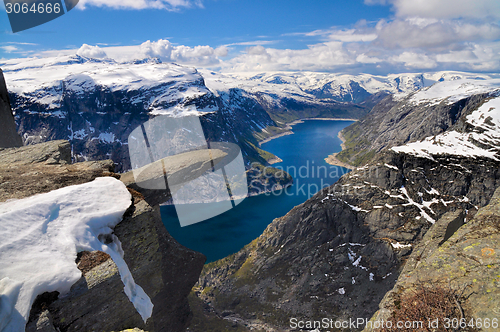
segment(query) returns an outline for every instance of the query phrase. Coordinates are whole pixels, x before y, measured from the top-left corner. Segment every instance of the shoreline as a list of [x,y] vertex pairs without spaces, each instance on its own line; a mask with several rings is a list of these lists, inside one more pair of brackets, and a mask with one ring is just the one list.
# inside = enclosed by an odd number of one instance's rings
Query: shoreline
[[[291,122],[285,124],[285,129],[288,130],[288,131],[277,134],[269,137],[259,142],[259,147],[263,144],[268,142],[274,139],[288,135],[291,135],[295,133],[292,130],[292,126],[296,124],[302,123],[306,120],[311,120],[332,121],[359,121],[358,119],[342,118],[304,118],[302,119],[298,119]],[[343,143],[342,144],[342,149],[344,149],[344,147]],[[344,142],[342,138],[340,139]],[[340,136],[340,131],[339,134]]]
[[[338,166],[346,168],[351,170],[355,169],[355,167],[339,160],[336,156],[337,156],[339,152],[329,155],[326,159],[325,157],[325,162],[333,166]],[[340,130],[337,137],[342,141],[341,146],[342,150],[346,149],[345,142],[345,140],[341,132]]]

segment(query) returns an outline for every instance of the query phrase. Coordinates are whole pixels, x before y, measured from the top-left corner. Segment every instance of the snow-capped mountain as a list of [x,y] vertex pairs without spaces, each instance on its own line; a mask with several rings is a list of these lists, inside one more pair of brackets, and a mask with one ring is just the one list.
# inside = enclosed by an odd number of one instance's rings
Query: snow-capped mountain
[[286,122],[308,117],[359,118],[367,113],[376,102],[387,93],[405,96],[437,81],[479,77],[488,80],[488,75],[460,73],[406,74],[379,76],[365,74],[355,75],[304,72],[290,73],[219,73],[162,62],[157,59],[147,59],[121,63],[111,59],[93,59],[75,55],[39,59],[35,58],[7,60],[0,64],[3,69],[18,127],[26,145],[56,139],[68,139],[72,143],[74,160],[112,158],[118,165],[118,170],[129,169],[127,139],[131,131],[155,115],[182,116],[199,115],[208,139],[213,140],[235,142],[239,144],[247,161],[264,161],[255,147],[259,140],[283,131]]
[[[164,64],[153,59],[120,64],[112,60],[99,60],[71,56],[58,58],[9,61],[2,64],[18,128],[26,145],[56,139],[67,139],[72,143],[74,159],[78,160],[112,158],[118,165],[118,170],[128,169],[128,134],[153,116],[160,115],[176,116],[199,115],[206,132],[207,139],[245,143],[246,139],[257,144],[253,134],[276,124],[265,111],[252,99],[247,97],[244,91],[232,89],[226,93],[224,98],[215,95],[205,86],[203,77],[195,69],[171,64]],[[241,147],[246,158],[259,160],[259,155],[249,144]]]
[[381,92],[405,95],[431,85],[439,81],[446,81],[464,79],[490,79],[489,75],[458,72],[419,73],[393,74],[386,76],[363,74],[355,75],[308,72],[296,72],[250,73],[218,73],[205,70],[200,70],[205,80],[206,84],[211,90],[216,91],[237,87],[254,94],[264,94],[274,97],[274,99],[285,98],[292,96],[299,100],[319,102],[323,99],[330,99],[340,102],[361,102],[371,95]]

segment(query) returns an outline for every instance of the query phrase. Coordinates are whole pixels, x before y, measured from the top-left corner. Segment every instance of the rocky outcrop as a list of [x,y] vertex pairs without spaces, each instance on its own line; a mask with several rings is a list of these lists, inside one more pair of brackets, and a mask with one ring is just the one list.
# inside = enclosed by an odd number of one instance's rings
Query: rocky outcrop
[[[197,280],[205,259],[203,255],[181,246],[169,235],[162,223],[158,206],[149,205],[142,194],[132,190],[134,199],[122,222],[115,227],[114,233],[121,242],[125,260],[136,283],[141,286],[151,299],[154,306],[152,317],[145,323],[124,292],[124,286],[114,262],[104,253],[84,253],[77,258],[78,265],[82,272],[82,278],[74,284],[68,294],[42,294],[33,306],[27,327],[27,331],[116,331],[137,328],[149,331],[183,331],[189,323],[191,315],[187,297],[192,287]],[[66,141],[54,141],[36,145],[2,150],[0,154],[1,200],[26,197],[70,185],[88,182],[100,176],[119,176],[113,172],[113,161],[86,162],[70,164],[70,144]],[[101,240],[107,242],[105,237]]]
[[485,102],[497,92],[475,94],[456,101],[450,101],[445,99],[439,103],[418,103],[412,102],[413,94],[401,99],[392,95],[388,96],[375,106],[369,114],[361,120],[344,129],[342,133],[345,140],[345,149],[337,155],[337,159],[355,166],[360,166],[366,163],[377,153],[387,148],[421,140],[427,137],[431,137],[449,130],[456,128],[460,131],[464,130],[464,117]]
[[0,122],[2,125],[2,130],[0,134],[0,148],[18,147],[22,146],[22,142],[21,138],[17,133],[16,126],[12,112],[9,99],[8,92],[2,70],[0,68]]
[[[445,214],[437,223],[433,225],[411,255],[393,289],[387,293],[380,305],[380,310],[373,316],[373,321],[387,320],[398,310],[395,301],[418,288],[422,284],[434,288],[438,287],[449,288],[456,295],[458,311],[462,314],[452,318],[466,318],[467,324],[474,322],[469,327],[481,328],[486,331],[496,331],[499,325],[494,326],[491,322],[498,322],[498,309],[500,305],[499,286],[500,278],[498,274],[500,233],[500,187],[493,196],[489,204],[478,211],[475,216],[463,224],[464,220],[463,210]],[[422,317],[422,321],[433,320],[436,317]],[[446,322],[441,321],[441,326]]]
[[35,145],[0,150],[0,201],[16,198],[19,199],[61,188],[69,185],[80,184],[91,181],[97,177],[113,175],[114,164],[111,160],[93,161],[71,164],[71,148],[68,141],[61,140],[57,141],[52,141]]
[[[148,203],[153,206],[163,203],[169,200],[174,193],[172,188],[181,184],[195,179],[210,170],[225,158],[228,154],[222,150],[216,149],[207,149],[205,150],[198,150],[182,153],[177,155],[164,158],[140,168],[134,170],[121,175],[120,180],[130,188],[140,192],[145,198]],[[158,189],[149,189],[158,187],[158,182],[166,188],[164,190]]]

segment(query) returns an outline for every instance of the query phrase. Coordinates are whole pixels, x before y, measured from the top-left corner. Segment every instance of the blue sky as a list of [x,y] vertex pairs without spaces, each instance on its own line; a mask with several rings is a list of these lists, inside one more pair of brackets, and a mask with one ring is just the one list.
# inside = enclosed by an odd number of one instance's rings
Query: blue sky
[[5,8],[0,13],[0,57],[5,59],[32,56],[50,56],[80,52],[84,56],[119,58],[123,60],[152,56],[183,64],[232,71],[248,71],[301,70],[381,73],[450,70],[496,72],[500,71],[500,2],[496,0],[372,0],[314,1],[280,0],[81,0],[77,8],[59,18],[40,26],[15,34],[11,32]]

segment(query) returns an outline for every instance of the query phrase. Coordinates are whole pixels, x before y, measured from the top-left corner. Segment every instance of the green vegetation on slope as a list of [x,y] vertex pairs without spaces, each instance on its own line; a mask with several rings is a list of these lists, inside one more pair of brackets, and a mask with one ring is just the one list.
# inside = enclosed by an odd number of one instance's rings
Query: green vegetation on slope
[[374,157],[376,153],[374,150],[369,149],[371,144],[369,140],[363,137],[362,127],[359,122],[356,122],[351,125],[345,128],[341,133],[344,139],[343,150],[335,156],[341,161],[354,166],[360,166],[366,163]]

